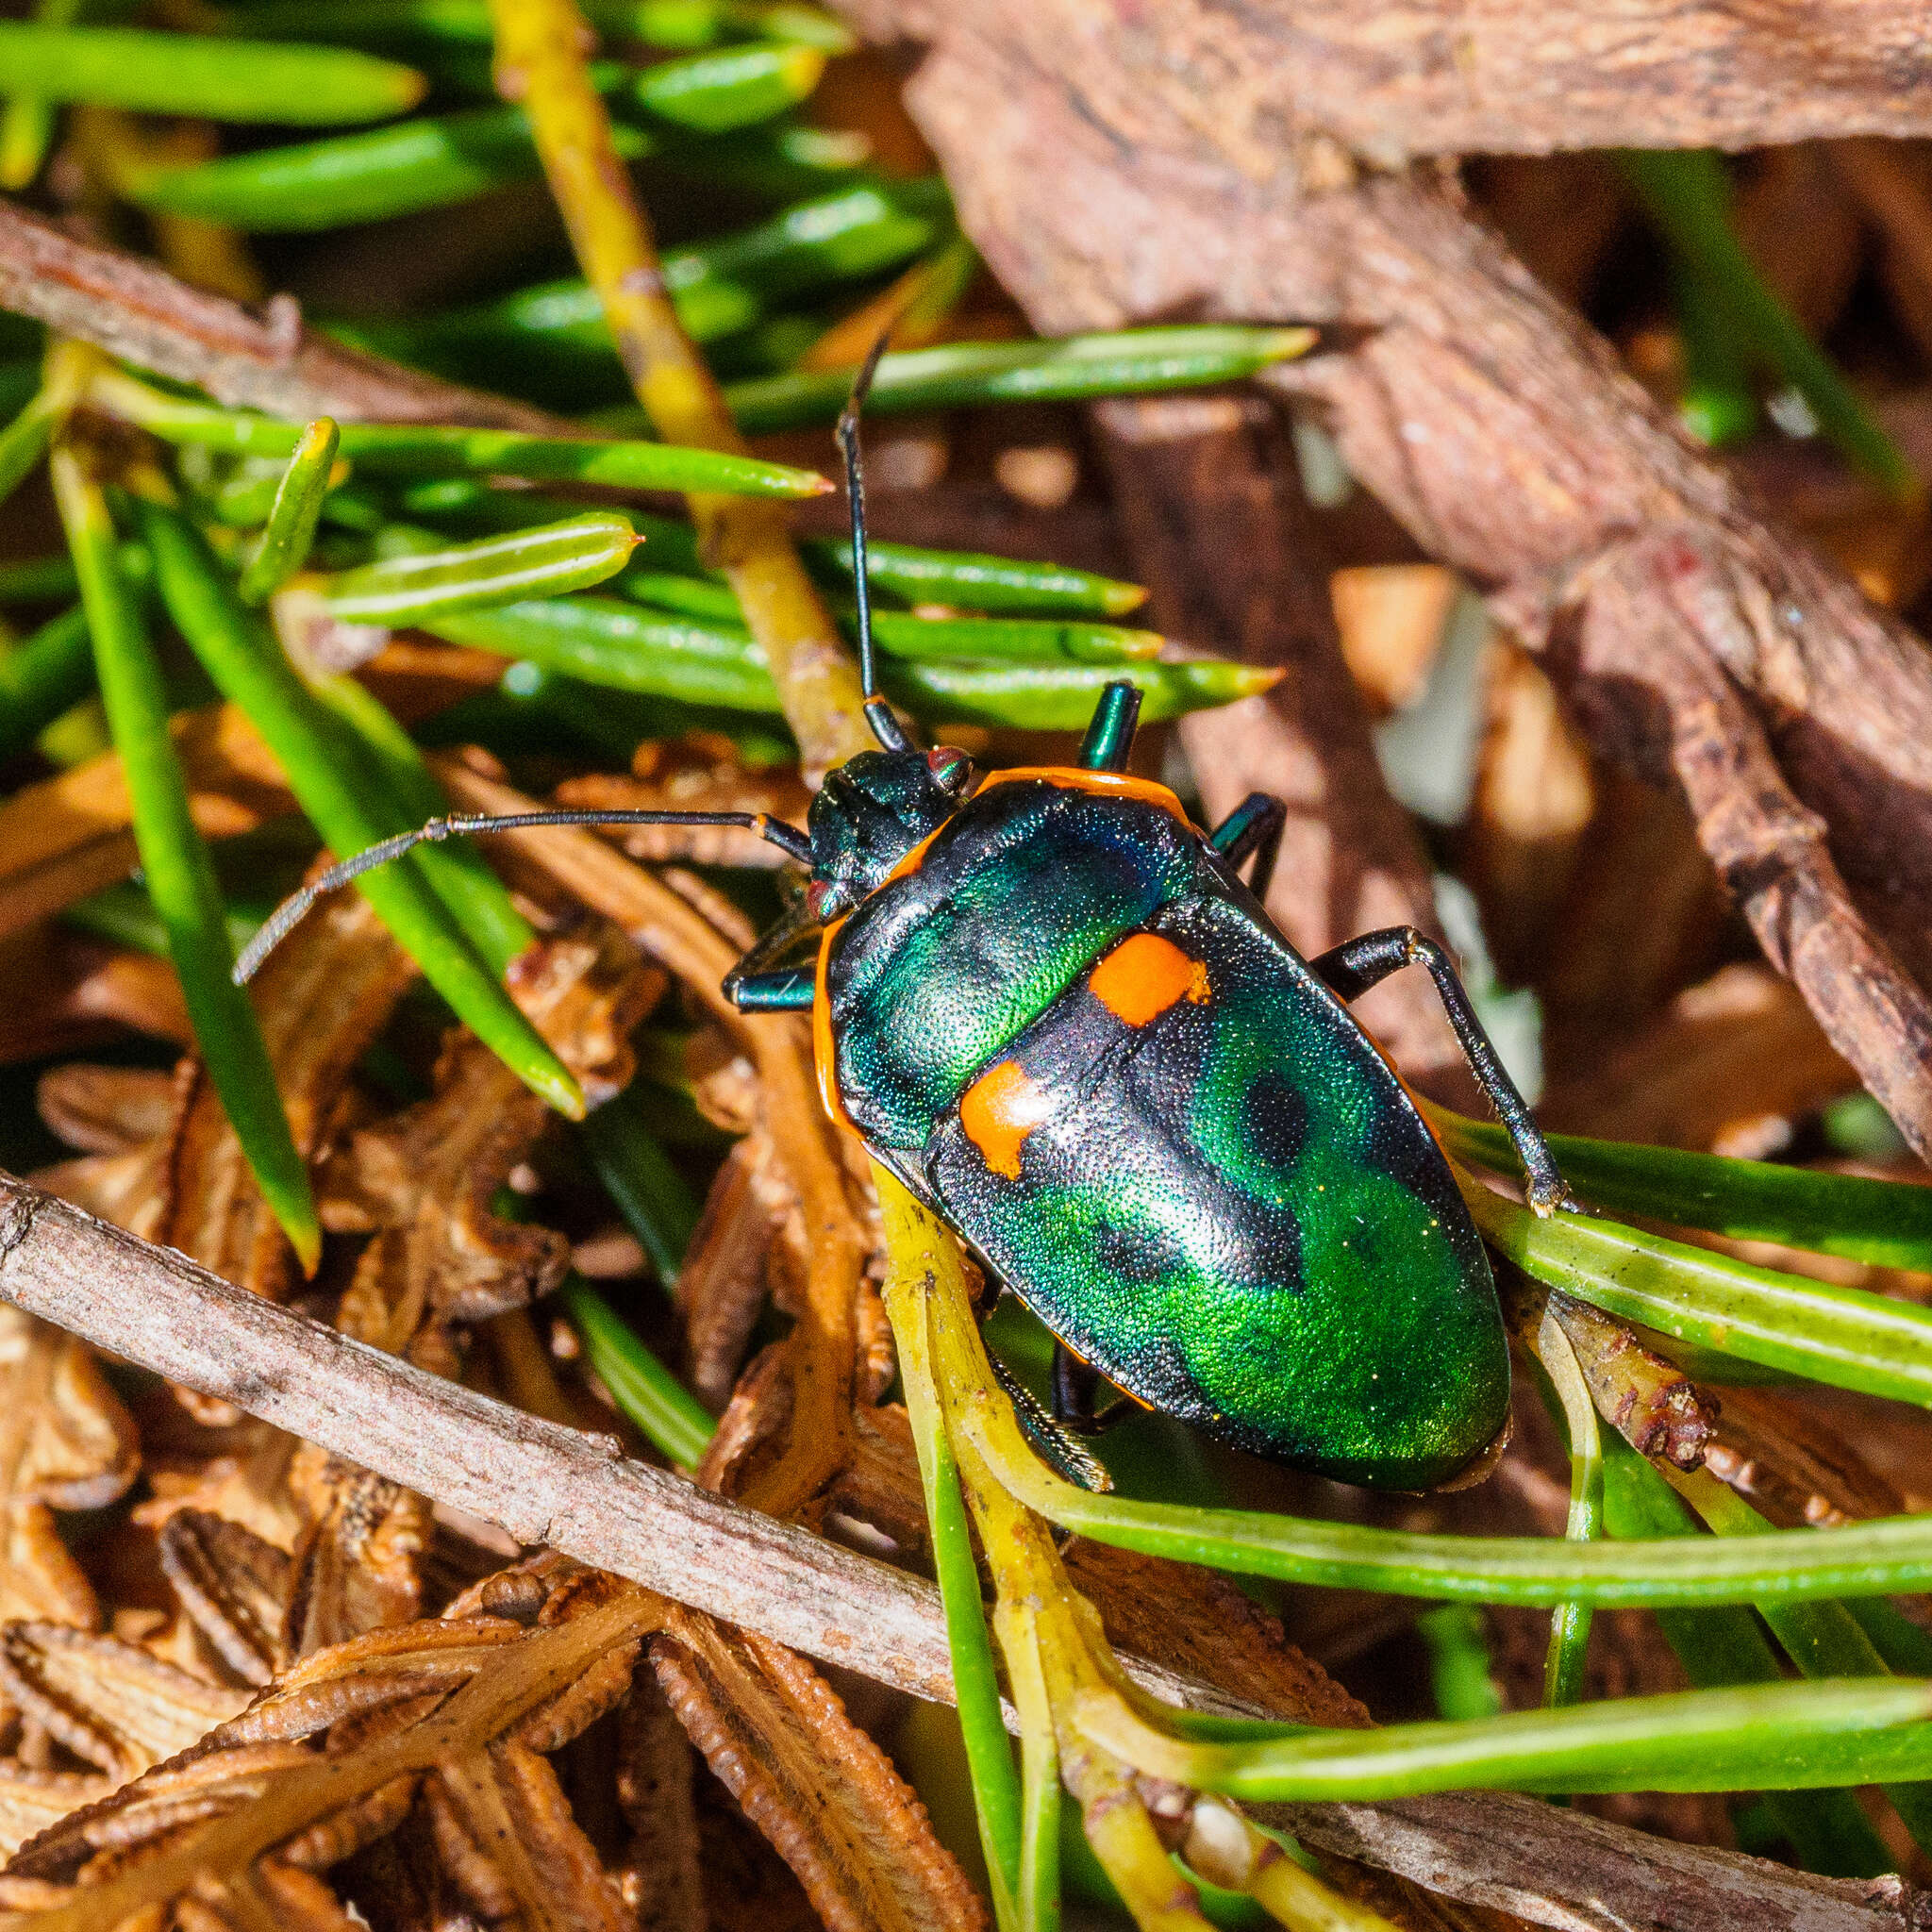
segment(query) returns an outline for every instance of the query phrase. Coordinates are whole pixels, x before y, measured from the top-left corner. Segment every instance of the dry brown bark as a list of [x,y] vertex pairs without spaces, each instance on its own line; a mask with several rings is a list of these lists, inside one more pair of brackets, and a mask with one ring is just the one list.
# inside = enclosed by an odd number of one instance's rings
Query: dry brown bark
[[[111,1228],[15,1179],[0,1174],[0,1298],[142,1365],[355,1459],[383,1476],[650,1587],[677,1601],[919,1696],[949,1702],[951,1683],[942,1615],[933,1585],[621,1457],[614,1441],[560,1427],[480,1395],[223,1281],[183,1257]],[[1568,1932],[1724,1932],[1746,1923],[1784,1932],[1895,1932],[1923,1924],[1924,1900],[1894,1879],[1867,1884],[1827,1880],[1706,1848],[1674,1844],[1509,1794],[1463,1794],[1394,1804],[1275,1807],[1308,1842],[1416,1880],[1451,1897],[1498,1907]],[[1252,1709],[1201,1681],[1129,1658],[1132,1673],[1157,1694],[1201,1708]]]
[[[1103,117],[1118,66],[1164,71],[1193,121],[1257,171],[1274,170],[1302,139],[1326,137],[1386,167],[1421,156],[1639,146],[1760,146],[1847,134],[1923,135],[1932,125],[1932,48],[1913,0],[1841,0],[1820,6],[1724,6],[1717,0],[1478,0],[1451,8],[1439,0],[1263,0],[1233,8],[1199,8],[1190,0],[1152,0],[1152,4],[1088,8],[1076,39],[1109,49],[1082,93]],[[942,4],[924,14],[913,29],[972,10]]]
[[150,261],[82,240],[0,197],[0,305],[158,373],[201,385],[217,400],[302,421],[325,413],[342,420],[416,421],[531,430],[557,427],[556,420],[525,405],[462,388],[343,346],[308,328],[292,297],[276,297],[258,314],[237,302],[190,287]]
[[[1834,1041],[1923,1151],[1932,1148],[1932,1007],[1922,988],[1932,969],[1932,666],[1919,639],[1770,523],[1741,487],[1681,437],[1581,321],[1543,293],[1441,175],[1365,175],[1332,140],[1312,161],[1292,123],[1252,113],[1241,92],[1208,110],[1212,90],[1283,70],[1274,12],[1218,11],[1179,0],[1142,12],[1133,28],[1072,0],[848,0],[845,10],[873,37],[926,45],[907,101],[946,169],[967,229],[1036,325],[1049,333],[1185,315],[1291,319],[1324,325],[1323,350],[1279,374],[1279,385],[1324,416],[1352,469],[1433,555],[1482,584],[1591,718],[1599,745],[1691,785],[1702,843]],[[1757,729],[1715,786],[1695,742],[1718,696]],[[1737,139],[1780,136],[1773,87]],[[1427,140],[1449,150],[1471,134],[1446,112]],[[1533,15],[1536,33],[1562,40],[1561,9]],[[1716,30],[1718,13],[1678,9],[1674,21]]]

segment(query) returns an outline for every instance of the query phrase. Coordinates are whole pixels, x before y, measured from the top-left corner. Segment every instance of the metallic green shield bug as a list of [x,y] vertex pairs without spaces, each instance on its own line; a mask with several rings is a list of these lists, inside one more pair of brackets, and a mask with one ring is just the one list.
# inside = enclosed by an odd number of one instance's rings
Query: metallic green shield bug
[[[1257,793],[1209,833],[1194,827],[1171,790],[1125,774],[1140,696],[1127,681],[1108,687],[1074,766],[976,774],[961,751],[917,749],[874,686],[856,416],[840,425],[853,500],[860,668],[877,749],[830,773],[803,830],[757,813],[557,812],[443,820],[339,866],[263,930],[270,945],[313,896],[426,838],[549,824],[733,824],[758,831],[809,872],[799,906],[738,963],[724,989],[742,1011],[810,1011],[823,1100],[1058,1338],[1055,1417],[1089,1424],[1097,1378],[1238,1447],[1367,1487],[1422,1491],[1476,1467],[1507,1424],[1510,1369],[1490,1264],[1444,1155],[1386,1058],[1345,1003],[1406,963],[1428,969],[1473,1069],[1512,1136],[1539,1212],[1572,1205],[1559,1174],[1440,947],[1406,926],[1369,934],[1311,960],[1297,955],[1262,908],[1286,808]],[[1080,1453],[1042,1416],[1034,1420],[1043,1448],[1077,1469]],[[796,957],[817,932],[816,961]]]

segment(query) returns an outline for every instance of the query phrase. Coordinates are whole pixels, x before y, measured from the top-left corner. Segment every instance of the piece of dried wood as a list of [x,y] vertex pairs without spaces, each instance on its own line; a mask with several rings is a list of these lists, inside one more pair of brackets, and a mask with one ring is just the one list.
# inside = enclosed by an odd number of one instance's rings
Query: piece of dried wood
[[[175,1380],[187,1382],[534,1543],[546,1543],[784,1644],[939,1703],[952,1699],[942,1615],[934,1586],[700,1490],[678,1476],[622,1459],[614,1443],[541,1422],[367,1347],[80,1213],[18,1180],[0,1176],[0,1296]],[[1787,1932],[1907,1932],[1921,1903],[1908,1887],[1824,1880],[1702,1847],[1668,1844],[1523,1797],[1466,1794],[1397,1804],[1295,1807],[1294,1831],[1318,1846],[1568,1932],[1720,1932],[1745,1922]],[[1196,1707],[1250,1710],[1208,1686],[1129,1657],[1131,1673],[1155,1694]]]
[[[1846,1932],[1917,1927],[1922,1907],[1914,1890],[1894,1875],[1865,1881],[1825,1879],[1764,1861],[1641,1834],[1574,1809],[1561,1834],[1538,1829],[1537,1801],[1510,1794],[1475,1792],[1374,1804],[1283,1805],[1260,1807],[1269,1820],[1316,1849],[1392,1872],[1434,1891],[1569,1932]],[[1644,1847],[1641,1864],[1622,1857],[1635,1842]]]
[[[546,1544],[644,1581],[666,1595],[768,1634],[821,1658],[868,1668],[891,1657],[890,1681],[929,1696],[943,1696],[951,1680],[943,1632],[933,1619],[931,1588],[829,1545],[808,1533],[708,1494],[677,1475],[622,1459],[616,1442],[534,1419],[226,1283],[178,1254],[154,1248],[14,1179],[0,1177],[0,1297],[34,1310],[107,1348],[452,1507],[500,1524],[523,1544]],[[826,1566],[865,1608],[856,1624],[825,1588]]]
[[[1122,59],[1168,72],[1176,109],[1260,179],[1279,179],[1322,165],[1306,149],[1324,139],[1390,168],[1420,156],[1658,146],[1758,146],[1861,132],[1900,136],[1932,131],[1926,94],[1932,65],[1920,14],[1908,0],[1861,0],[1815,12],[1729,8],[1712,0],[1559,0],[1552,8],[1504,0],[1458,6],[1425,0],[1367,8],[1347,0],[1268,0],[1235,10],[1201,8],[1184,0],[1154,0],[1124,21],[1101,11],[1041,30],[1066,32],[1069,65],[1088,67],[1092,120],[1109,123],[1120,106],[1111,73]],[[941,0],[843,7],[870,29],[890,25],[909,39],[938,38],[963,17]]]

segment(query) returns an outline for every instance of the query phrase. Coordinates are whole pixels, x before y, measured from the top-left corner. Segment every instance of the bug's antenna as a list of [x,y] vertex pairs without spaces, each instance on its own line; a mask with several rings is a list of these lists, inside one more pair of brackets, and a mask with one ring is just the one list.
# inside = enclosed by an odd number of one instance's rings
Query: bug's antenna
[[859,665],[866,720],[880,745],[888,751],[908,751],[914,747],[890,706],[877,696],[858,425],[861,412],[880,361],[899,319],[896,315],[874,343],[858,373],[850,395],[837,424],[836,438],[844,460],[851,519]]
[[247,984],[270,954],[323,896],[401,857],[419,844],[440,842],[455,836],[545,827],[682,824],[737,826],[752,831],[804,865],[811,862],[809,836],[788,823],[762,812],[690,812],[640,809],[541,809],[520,813],[454,815],[434,819],[415,830],[390,838],[333,866],[286,899],[253,936],[237,960],[232,976],[236,985]]

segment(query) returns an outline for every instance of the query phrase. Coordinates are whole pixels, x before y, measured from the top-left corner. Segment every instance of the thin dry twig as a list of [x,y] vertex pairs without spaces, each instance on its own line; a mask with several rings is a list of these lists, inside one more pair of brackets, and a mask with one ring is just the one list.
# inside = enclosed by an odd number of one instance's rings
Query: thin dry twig
[[307,328],[292,296],[276,296],[259,316],[237,302],[190,287],[149,260],[81,240],[0,197],[0,305],[157,373],[198,384],[219,401],[304,422],[324,413],[341,420],[412,421],[529,430],[557,427],[556,419],[522,404],[452,384],[354,350]]
[[[358,1461],[390,1479],[755,1632],[924,1698],[949,1702],[953,1691],[941,1613],[934,1586],[621,1457],[614,1441],[561,1428],[426,1373],[221,1280],[189,1260],[109,1227],[16,1179],[0,1175],[0,1297],[108,1350]],[[1466,1794],[1390,1804],[1276,1807],[1279,1816],[1310,1843],[1414,1879],[1435,1890],[1575,1932],[1617,1932],[1635,1924],[1668,1932],[1721,1932],[1745,1922],[1790,1932],[1899,1932],[1917,1924],[1918,1896],[1897,1881],[1835,1882],[1706,1848],[1674,1844],[1509,1794]],[[1131,1673],[1158,1696],[1200,1709],[1251,1709],[1201,1682],[1129,1659]]]
[[522,1542],[546,1545],[630,1576],[665,1595],[930,1698],[947,1696],[950,1678],[944,1637],[930,1587],[706,1491],[682,1477],[624,1459],[615,1439],[585,1435],[523,1413],[228,1284],[178,1254],[152,1247],[16,1179],[0,1177],[0,1295],[111,1352],[217,1398],[446,1505],[498,1523]]

